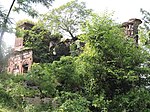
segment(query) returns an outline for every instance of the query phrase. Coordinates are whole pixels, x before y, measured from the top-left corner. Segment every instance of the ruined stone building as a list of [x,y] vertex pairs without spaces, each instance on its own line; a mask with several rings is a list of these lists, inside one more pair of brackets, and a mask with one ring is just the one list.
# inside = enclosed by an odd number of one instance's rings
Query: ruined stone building
[[[32,50],[32,49],[25,47],[24,46],[24,38],[15,38],[15,43],[12,54],[11,55],[9,59],[8,60],[8,65],[7,69],[8,73],[18,74],[22,74],[28,72],[30,69],[33,61]],[[21,28],[25,30],[28,29],[30,29],[35,25],[25,22],[19,26]]]
[[33,58],[32,60],[32,50],[28,48],[25,48],[23,45],[23,38],[16,38],[15,41],[15,45],[13,49],[13,52],[8,60],[8,65],[7,69],[8,73],[19,74],[26,73],[31,67]]
[[128,22],[124,22],[122,25],[125,29],[125,33],[128,37],[133,38],[134,38],[136,46],[137,44],[138,46],[139,41],[138,43],[139,39],[138,32],[138,26],[143,22],[139,19],[134,18],[130,19],[129,18]]
[[[16,38],[15,42],[15,46],[14,47],[13,52],[8,61],[8,66],[7,71],[10,73],[14,73],[14,74],[18,73],[20,74],[25,73],[29,70],[30,70],[32,63],[34,59],[33,60],[32,50],[28,48],[24,47],[24,43],[26,40],[26,38],[22,37],[24,38]],[[49,41],[48,39],[49,44],[48,47],[48,51],[54,50],[53,51],[53,57],[55,57],[65,55],[65,56],[70,55],[70,45],[74,43],[79,40],[75,40],[73,41],[71,40],[67,41],[69,40],[62,41],[54,40],[52,37]],[[124,26],[125,34],[128,36],[126,37],[133,38],[135,41],[136,45],[138,45],[138,38],[139,40],[138,31],[138,26],[143,22],[139,19],[133,18],[134,19],[129,19],[129,21],[123,23],[122,26],[123,28]],[[35,24],[27,23],[29,22],[25,22],[19,26],[21,29],[26,30],[31,30],[34,25]]]

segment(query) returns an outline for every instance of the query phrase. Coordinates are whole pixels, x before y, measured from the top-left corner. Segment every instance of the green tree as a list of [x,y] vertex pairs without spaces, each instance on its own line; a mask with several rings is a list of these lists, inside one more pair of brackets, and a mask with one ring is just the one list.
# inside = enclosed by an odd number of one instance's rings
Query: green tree
[[[91,20],[87,21],[83,29],[83,30],[86,33],[78,37],[86,42],[83,53],[76,57],[62,57],[59,61],[55,61],[52,63],[38,66],[37,68],[35,67],[33,71],[35,77],[31,77],[37,80],[35,82],[39,82],[44,91],[45,89],[51,95],[51,89],[54,89],[54,99],[59,97],[59,100],[57,101],[58,105],[51,110],[58,111],[72,111],[85,110],[94,112],[105,111],[115,111],[119,110],[123,111],[137,110],[138,102],[143,100],[143,103],[138,107],[139,111],[143,111],[143,108],[149,110],[149,103],[147,99],[145,99],[149,97],[149,93],[146,87],[148,83],[148,78],[150,71],[147,65],[147,60],[149,56],[147,52],[142,48],[139,45],[138,49],[135,44],[133,39],[126,40],[122,30],[119,25],[112,20],[108,14],[101,16],[93,14]],[[72,98],[74,92],[79,98]],[[50,87],[48,82],[55,83]],[[144,93],[144,98],[139,97]],[[53,82],[53,76],[56,81]],[[118,108],[120,103],[121,104],[120,109]],[[28,75],[32,76],[32,72]],[[67,92],[67,97],[65,100],[66,95]],[[81,103],[83,104],[81,108]],[[63,91],[65,94],[62,94]]]
[[44,21],[44,23],[48,29],[49,27],[51,31],[52,29],[52,33],[56,33],[58,32],[62,34],[67,33],[71,36],[69,37],[75,38],[77,32],[79,32],[80,26],[83,22],[84,23],[89,16],[91,12],[91,10],[86,8],[86,6],[84,2],[80,2],[80,3],[76,0],[72,0],[74,1],[69,2],[64,5],[63,5],[58,8],[56,8],[46,14],[42,15],[41,20],[42,21]]
[[59,106],[56,108],[55,108],[53,112],[63,112],[61,111],[70,112],[91,112],[89,108],[90,103],[91,102],[87,101],[88,100],[77,93],[66,92],[62,91],[60,94],[60,95],[57,99],[58,102],[59,100]]
[[110,110],[108,111],[115,112],[117,111],[122,112],[136,112],[134,111],[143,112],[149,112],[150,110],[150,91],[144,88],[134,88],[125,94],[120,95],[116,96],[115,97],[112,102],[110,106]]
[[[81,35],[80,39],[86,41],[86,46],[85,44],[84,51],[77,57],[62,57],[59,61],[55,61],[51,64],[44,64],[47,66],[40,68],[42,73],[46,70],[46,74],[50,77],[54,76],[57,83],[55,90],[59,92],[58,93],[60,100],[57,107],[55,111],[62,111],[60,110],[68,111],[85,110],[94,112],[105,111],[105,112],[109,111],[113,111],[122,110],[120,111],[129,110],[137,110],[138,101],[143,101],[144,103],[138,107],[139,111],[143,111],[143,108],[149,110],[149,101],[145,99],[149,97],[149,93],[146,88],[145,79],[149,80],[148,79],[148,75],[150,72],[149,67],[145,66],[147,63],[147,59],[149,56],[147,52],[143,49],[139,47],[137,48],[132,39],[126,40],[122,30],[119,25],[112,20],[109,15],[106,14],[102,16],[97,15],[93,14],[92,18],[86,23],[86,27],[84,26],[83,30],[86,34]],[[63,101],[65,95],[61,95],[62,92],[69,92],[69,96],[72,96],[73,91],[76,95],[83,96],[78,99],[70,97]],[[139,98],[143,93],[145,98]],[[43,83],[51,79],[46,78]],[[119,109],[116,105],[120,105],[118,104],[122,104]],[[80,103],[85,104],[81,108]],[[37,76],[39,70],[38,68],[36,75]],[[42,79],[46,76],[41,76]]]
[[53,75],[51,67],[51,65],[47,64],[42,64],[34,63],[32,67],[32,69],[27,75],[27,79],[30,83],[30,81],[34,83],[38,86],[38,88],[40,91],[40,96],[43,97],[52,97],[56,96],[56,88],[59,84],[55,75]]
[[148,76],[145,74],[149,74],[149,70],[150,69],[145,66],[140,66],[147,62],[148,57],[148,53],[141,48],[136,48],[136,47],[132,39],[127,41],[124,36],[121,29],[118,24],[116,24],[106,13],[105,15],[101,17],[102,16],[93,15],[93,18],[86,23],[86,26],[84,26],[85,35],[81,37],[86,43],[85,48],[83,54],[80,55],[77,61],[79,73],[83,77],[84,86],[86,90],[86,94],[88,99],[94,99],[93,95],[97,94],[98,96],[104,93],[104,99],[106,99],[110,100],[114,98],[114,96],[127,93],[131,89],[136,87],[140,87],[142,84],[142,77],[140,76]]
[[[1,63],[0,67],[3,67],[4,64],[3,65],[4,61],[3,63],[4,59],[4,53],[2,47],[2,40],[5,30],[6,32],[7,27],[6,27],[8,22],[10,13],[14,4],[15,0],[13,0],[12,4],[11,5],[7,14],[6,15],[4,14],[1,15],[2,19],[3,17],[2,23],[0,27],[0,65]],[[3,69],[5,68],[1,68]],[[0,71],[1,73],[1,69]]]
[[19,11],[22,11],[27,13],[28,15],[33,17],[38,16],[38,12],[36,10],[33,6],[35,4],[42,4],[42,5],[47,7],[48,9],[51,5],[51,3],[55,0],[16,0],[16,1],[18,5],[19,6],[15,6],[14,9],[15,12],[16,10],[19,14]]

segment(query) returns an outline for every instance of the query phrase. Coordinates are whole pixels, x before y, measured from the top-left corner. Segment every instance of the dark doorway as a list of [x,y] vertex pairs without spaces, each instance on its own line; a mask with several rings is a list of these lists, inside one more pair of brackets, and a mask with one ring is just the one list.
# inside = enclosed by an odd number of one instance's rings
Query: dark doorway
[[22,65],[23,69],[23,73],[27,73],[28,71],[28,64],[24,64]]

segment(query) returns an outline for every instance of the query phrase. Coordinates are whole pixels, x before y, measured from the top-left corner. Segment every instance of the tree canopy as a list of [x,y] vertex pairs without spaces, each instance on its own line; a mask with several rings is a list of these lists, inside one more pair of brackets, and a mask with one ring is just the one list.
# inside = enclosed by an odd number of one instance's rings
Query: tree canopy
[[75,37],[80,30],[81,24],[85,24],[84,23],[90,15],[91,11],[91,9],[87,9],[85,3],[83,2],[78,2],[78,0],[74,0],[70,2],[69,2],[64,5],[63,5],[58,8],[56,8],[46,14],[42,15],[41,20],[42,21],[43,21],[47,28],[49,28],[52,32],[57,33],[62,33],[60,34],[68,33],[70,37],[75,38]]
[[16,0],[16,1],[18,5],[19,6],[15,6],[14,9],[14,11],[18,11],[17,12],[21,11],[25,12],[29,15],[33,17],[36,16],[38,16],[38,12],[37,11],[33,6],[33,4],[42,4],[42,5],[47,7],[48,8],[49,8],[54,0]]

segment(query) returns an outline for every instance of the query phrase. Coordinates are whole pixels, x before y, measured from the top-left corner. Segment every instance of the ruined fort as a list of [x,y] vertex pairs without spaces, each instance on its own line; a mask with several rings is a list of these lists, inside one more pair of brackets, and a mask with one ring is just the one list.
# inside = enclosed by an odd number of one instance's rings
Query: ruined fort
[[[13,49],[13,52],[10,57],[8,61],[8,65],[7,70],[9,73],[18,74],[22,74],[28,72],[31,68],[31,66],[33,62],[32,49],[24,47],[24,38],[16,38],[15,41],[15,45]],[[127,38],[133,38],[135,42],[135,43],[138,47],[139,41],[138,30],[138,26],[143,22],[139,19],[134,18],[130,19],[126,22],[123,23],[122,26],[124,29],[125,35],[126,33]],[[25,30],[30,28],[34,26],[33,25],[25,22],[26,23],[24,23],[19,27],[21,27]],[[54,42],[51,41],[49,45],[49,48],[51,48],[54,43]]]

